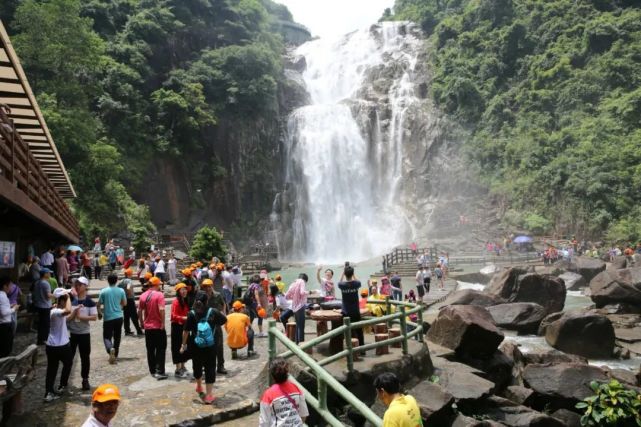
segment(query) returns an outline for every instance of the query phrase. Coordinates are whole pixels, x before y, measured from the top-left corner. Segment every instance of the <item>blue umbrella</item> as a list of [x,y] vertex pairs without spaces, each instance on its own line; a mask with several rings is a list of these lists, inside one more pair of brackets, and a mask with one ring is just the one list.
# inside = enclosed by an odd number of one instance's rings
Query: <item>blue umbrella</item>
[[69,245],[67,248],[68,251],[72,251],[83,252],[83,249],[76,245]]
[[533,241],[532,237],[521,235],[522,236],[518,236],[512,241],[515,243],[529,243]]

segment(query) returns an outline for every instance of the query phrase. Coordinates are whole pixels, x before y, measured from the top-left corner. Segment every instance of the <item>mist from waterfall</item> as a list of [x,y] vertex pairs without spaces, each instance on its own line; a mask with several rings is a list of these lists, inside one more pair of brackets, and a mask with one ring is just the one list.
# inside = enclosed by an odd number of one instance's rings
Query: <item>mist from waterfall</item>
[[[288,118],[286,144],[286,184],[292,193],[294,212],[290,226],[292,230],[289,254],[282,254],[289,259],[328,263],[363,260],[383,253],[409,239],[411,227],[405,217],[399,186],[402,177],[405,110],[417,100],[411,78],[421,41],[404,30],[403,23],[388,22],[350,33],[338,40],[315,40],[300,46],[296,53],[305,57],[307,65],[303,78],[312,103],[296,110]],[[384,124],[380,118],[382,106],[374,105],[375,114],[353,117],[360,105],[371,105],[373,100],[368,98],[368,72],[392,62],[400,68],[389,88]],[[367,135],[363,131],[364,127],[374,130]]]

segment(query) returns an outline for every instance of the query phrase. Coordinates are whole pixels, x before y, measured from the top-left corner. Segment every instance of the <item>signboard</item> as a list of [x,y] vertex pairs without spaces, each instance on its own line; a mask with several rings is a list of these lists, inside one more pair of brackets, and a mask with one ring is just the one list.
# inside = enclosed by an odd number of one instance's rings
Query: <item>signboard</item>
[[15,258],[15,242],[0,241],[0,268],[14,268]]

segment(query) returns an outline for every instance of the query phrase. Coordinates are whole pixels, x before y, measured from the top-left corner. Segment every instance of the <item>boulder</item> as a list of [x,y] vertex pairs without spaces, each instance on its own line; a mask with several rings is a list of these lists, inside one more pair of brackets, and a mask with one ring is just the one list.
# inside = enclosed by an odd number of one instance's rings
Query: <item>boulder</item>
[[496,350],[492,356],[488,357],[476,357],[468,355],[464,357],[456,357],[456,361],[461,362],[480,371],[478,375],[494,383],[492,393],[496,394],[501,392],[509,385],[513,383],[513,372],[514,364],[511,358],[510,358],[500,350]]
[[455,401],[453,396],[444,390],[440,385],[427,381],[422,381],[411,389],[409,392],[410,395],[414,396],[420,409],[422,418],[425,422],[425,425],[449,425],[455,416],[455,413],[452,405]]
[[479,418],[487,418],[495,421],[507,426],[516,427],[534,426],[561,427],[565,426],[562,422],[550,416],[537,411],[504,398],[495,396],[491,396],[483,401],[471,402],[464,402],[458,405],[462,413]]
[[492,317],[485,308],[471,305],[451,305],[441,309],[438,316],[430,328],[427,335],[429,340],[448,348],[453,349],[458,355],[480,357],[491,356],[505,336],[499,331],[493,321]]
[[452,427],[504,427],[505,424],[500,423],[490,420],[478,420],[474,418],[465,416],[466,415],[458,414],[451,426]]
[[564,363],[587,364],[589,359],[578,355],[565,353],[555,349],[546,350],[535,352],[530,352],[523,355],[523,365],[534,364],[555,364]]
[[484,275],[490,277],[501,270],[501,268],[495,264],[491,264],[481,268],[479,272]]
[[524,384],[535,392],[531,399],[532,407],[538,410],[548,409],[553,411],[562,408],[573,410],[577,403],[587,397],[594,394],[589,383],[594,380],[604,382],[609,380],[605,371],[597,367],[585,364],[562,363],[557,365],[545,364],[531,364],[526,366],[523,373]]
[[558,276],[558,277],[563,280],[567,290],[579,290],[585,287],[589,284],[588,283],[583,276],[577,273],[571,272],[565,272]]
[[616,256],[611,260],[609,268],[614,269],[614,270],[623,269],[627,267],[627,257],[623,255],[621,256]]
[[619,303],[615,304],[608,304],[597,310],[607,315],[614,314],[641,314],[641,306],[634,305],[627,303]]
[[551,414],[552,417],[557,419],[562,422],[563,422],[566,427],[581,427],[580,418],[582,417],[578,414],[570,410],[561,408],[555,411]]
[[512,366],[512,372],[511,376],[512,378],[510,384],[513,385],[523,385],[522,376],[522,372],[525,366],[524,357],[518,346],[515,342],[508,340],[504,340],[499,347],[499,351],[500,351],[507,357],[510,362]]
[[611,304],[617,304],[622,303],[634,305],[641,305],[641,268],[632,268],[615,271],[605,271],[600,273],[590,281],[590,296],[598,308]]
[[564,352],[578,355],[590,358],[608,358],[612,357],[615,341],[614,329],[609,319],[605,316],[599,314],[587,312],[568,312],[547,326],[545,333],[545,340],[553,347]]
[[538,304],[534,303],[509,303],[491,306],[487,308],[495,322],[497,326],[511,330],[515,330],[522,334],[535,334],[546,313],[544,308]]
[[519,274],[524,271],[519,268],[511,268],[499,273],[493,277],[485,292],[505,299],[509,302],[530,302],[537,303],[543,307],[546,314],[562,311],[564,306],[567,291],[563,281],[556,276],[542,275],[535,273]]
[[521,386],[517,386],[508,386],[504,392],[503,392],[502,396],[511,401],[517,403],[521,405],[529,406],[529,403],[528,399],[533,395],[534,391],[528,388]]
[[562,312],[558,312],[547,315],[543,320],[542,320],[539,326],[537,335],[541,336],[545,335],[545,332],[548,326],[553,322],[557,320],[561,317],[562,317],[564,313]]
[[605,262],[601,261],[601,260],[589,257],[576,257],[573,261],[576,267],[576,272],[581,275],[585,278],[587,282],[590,282],[596,275],[605,270],[606,266]]
[[503,299],[495,295],[485,293],[481,291],[469,289],[464,289],[453,293],[444,300],[442,304],[445,305],[474,305],[486,307],[503,303],[505,302]]
[[453,396],[457,401],[466,400],[475,400],[482,399],[490,395],[495,385],[491,382],[481,377],[481,372],[471,367],[461,363],[453,362],[441,357],[434,357],[433,360],[435,370],[433,374],[439,378],[438,386],[442,387],[443,391]]

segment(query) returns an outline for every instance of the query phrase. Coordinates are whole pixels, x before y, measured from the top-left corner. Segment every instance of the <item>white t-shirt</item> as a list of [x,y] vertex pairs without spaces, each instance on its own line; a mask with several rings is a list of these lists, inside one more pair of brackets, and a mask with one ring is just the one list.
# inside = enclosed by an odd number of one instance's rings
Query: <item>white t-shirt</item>
[[112,423],[106,424],[108,425],[103,424],[95,418],[93,414],[91,414],[87,420],[83,423],[81,427],[111,427]]
[[66,316],[64,314],[64,310],[59,308],[53,308],[50,313],[50,317],[51,321],[50,326],[50,330],[46,345],[56,347],[65,345],[69,343],[69,338],[66,320]]
[[227,271],[223,271],[222,273],[223,287],[224,288],[230,291],[233,291],[234,284],[234,280],[231,273]]
[[174,259],[169,259],[167,265],[168,270],[171,271],[175,271],[176,269],[176,260]]
[[12,323],[12,315],[13,311],[11,308],[10,302],[7,295],[4,291],[0,291],[0,324]]
[[276,299],[277,307],[283,310],[291,309],[292,304],[291,300],[286,299],[285,295],[281,293],[279,293],[276,297]]
[[159,260],[157,264],[154,273],[165,273],[165,264],[163,260]]

